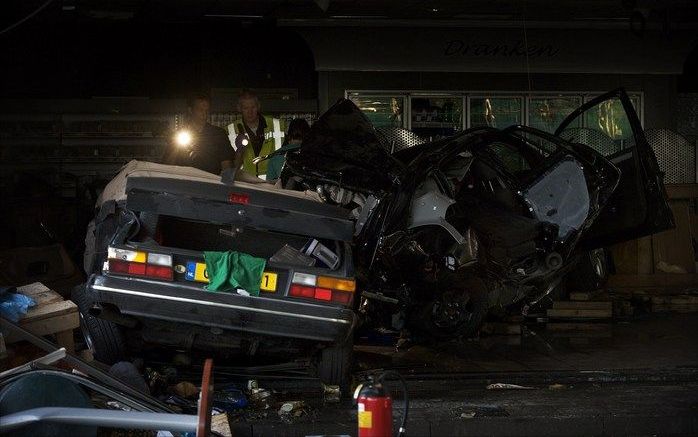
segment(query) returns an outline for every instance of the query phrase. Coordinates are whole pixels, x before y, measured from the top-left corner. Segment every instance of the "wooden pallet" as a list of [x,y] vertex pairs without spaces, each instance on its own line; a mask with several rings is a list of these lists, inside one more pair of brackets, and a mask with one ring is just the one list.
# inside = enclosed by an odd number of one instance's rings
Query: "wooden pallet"
[[673,296],[655,296],[651,297],[651,307],[653,312],[676,312],[683,313],[698,312],[698,296],[694,295],[677,295]]
[[[73,330],[79,327],[79,314],[77,306],[71,301],[64,300],[62,296],[41,283],[37,282],[17,288],[17,292],[29,296],[38,304],[31,308],[19,321],[18,325],[36,335],[55,335],[57,344],[65,348],[70,353],[74,353]],[[9,344],[19,340],[9,335],[5,341]]]
[[608,293],[604,290],[593,290],[595,291],[583,292],[569,292],[569,299],[572,301],[591,301],[608,300]]
[[559,301],[553,303],[553,308],[547,310],[547,316],[551,319],[610,319],[613,315],[613,304],[609,301]]
[[551,337],[581,338],[607,338],[612,336],[612,325],[608,323],[568,322],[550,322],[546,324],[546,329]]

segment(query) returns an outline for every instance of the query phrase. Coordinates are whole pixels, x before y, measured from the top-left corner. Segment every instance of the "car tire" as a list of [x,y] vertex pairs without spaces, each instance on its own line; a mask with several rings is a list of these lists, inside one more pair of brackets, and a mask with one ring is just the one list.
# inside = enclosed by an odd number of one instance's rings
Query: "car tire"
[[96,360],[109,365],[113,364],[124,359],[126,347],[124,334],[119,326],[113,323],[93,316],[89,314],[90,305],[87,297],[85,285],[83,284],[75,287],[72,291],[71,298],[78,307],[80,319],[80,328],[87,346]]
[[420,324],[430,336],[439,339],[445,339],[461,337],[471,337],[475,335],[483,322],[489,310],[489,304],[486,284],[482,279],[475,277],[471,277],[464,280],[460,286],[468,291],[467,312],[468,319],[452,327],[438,325],[435,315],[435,306],[439,301],[432,301],[425,304],[419,312]]
[[609,272],[609,256],[606,250],[602,248],[592,250],[583,255],[579,262],[569,274],[567,280],[567,288],[569,291],[590,292],[603,288],[608,280]]
[[317,365],[318,376],[324,384],[339,386],[343,394],[348,393],[353,355],[353,338],[351,338],[340,344],[336,344],[326,347],[320,351],[320,355]]

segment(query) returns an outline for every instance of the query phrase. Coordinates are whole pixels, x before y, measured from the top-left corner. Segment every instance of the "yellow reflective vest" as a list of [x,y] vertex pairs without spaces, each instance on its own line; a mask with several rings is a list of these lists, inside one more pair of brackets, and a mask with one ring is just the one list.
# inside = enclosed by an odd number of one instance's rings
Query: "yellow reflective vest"
[[[263,179],[266,179],[267,167],[267,160],[263,161],[257,164],[253,164],[252,161],[255,157],[268,155],[281,147],[283,143],[284,129],[280,119],[266,116],[263,116],[266,125],[264,132],[264,140],[258,156],[255,153],[254,147],[250,143],[243,151],[243,159],[242,168],[247,172]],[[231,143],[235,148],[235,140],[237,136],[244,132],[239,132],[241,126],[245,129],[242,118],[237,118],[228,126],[229,138]]]

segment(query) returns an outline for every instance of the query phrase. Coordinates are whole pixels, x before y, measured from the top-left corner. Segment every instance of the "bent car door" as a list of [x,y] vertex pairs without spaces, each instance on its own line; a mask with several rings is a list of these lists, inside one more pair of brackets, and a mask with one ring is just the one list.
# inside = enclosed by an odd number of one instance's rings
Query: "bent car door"
[[667,202],[666,192],[663,183],[663,174],[659,169],[656,158],[646,139],[636,112],[630,99],[622,88],[602,95],[584,104],[565,119],[554,134],[572,142],[585,144],[603,155],[621,171],[619,184],[599,216],[590,228],[585,233],[581,242],[585,247],[600,247],[652,234],[674,226],[673,217]]

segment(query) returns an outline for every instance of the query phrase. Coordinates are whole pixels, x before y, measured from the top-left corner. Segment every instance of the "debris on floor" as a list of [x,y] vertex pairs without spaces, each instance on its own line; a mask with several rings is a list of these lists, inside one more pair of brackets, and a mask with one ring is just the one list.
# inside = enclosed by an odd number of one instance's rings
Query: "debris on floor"
[[224,437],[232,437],[232,432],[229,421],[228,415],[225,412],[220,414],[214,414],[212,418],[211,431],[216,433]]
[[323,388],[323,400],[327,403],[339,402],[341,398],[341,391],[339,385],[330,385],[322,384]]
[[186,399],[191,399],[196,397],[199,393],[199,388],[190,382],[184,381],[173,386],[172,390],[175,394],[182,397]]
[[282,404],[278,411],[278,414],[282,422],[289,424],[294,422],[298,418],[308,414],[308,407],[304,401],[290,401]]
[[487,385],[486,390],[532,390],[536,389],[535,387],[525,386],[515,384],[501,383],[495,383]]
[[226,411],[232,411],[241,409],[247,407],[249,401],[243,391],[235,388],[223,388],[225,389],[215,390],[213,397],[213,403],[214,407]]

